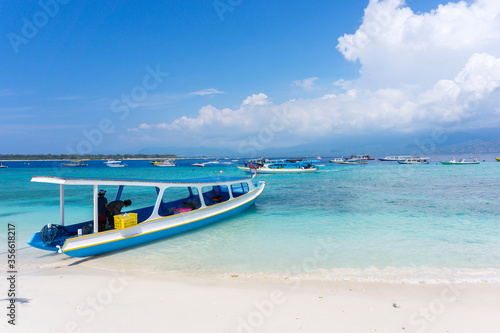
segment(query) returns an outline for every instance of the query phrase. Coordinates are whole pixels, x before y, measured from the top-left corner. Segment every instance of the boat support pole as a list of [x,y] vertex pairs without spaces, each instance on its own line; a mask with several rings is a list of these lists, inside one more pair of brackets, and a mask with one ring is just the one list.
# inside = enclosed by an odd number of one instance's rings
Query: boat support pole
[[62,184],[60,184],[60,223],[63,227],[65,223],[64,220],[64,185]]
[[121,196],[121,195],[123,191],[124,186],[122,185],[120,185],[118,189],[117,194],[115,199],[116,201],[120,200]]
[[94,185],[93,190],[93,200],[94,216],[93,221],[94,219],[93,228],[93,232],[96,233],[98,232],[98,186],[96,185]]
[[200,201],[201,206],[199,207],[202,208],[207,207],[205,201],[205,200],[202,193],[202,188],[199,188],[197,187],[198,194]]

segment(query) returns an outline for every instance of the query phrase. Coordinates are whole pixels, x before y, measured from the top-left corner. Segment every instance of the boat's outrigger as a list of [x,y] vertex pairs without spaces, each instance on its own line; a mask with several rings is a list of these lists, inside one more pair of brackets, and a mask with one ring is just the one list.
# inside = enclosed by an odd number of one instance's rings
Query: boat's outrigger
[[[86,179],[35,176],[30,181],[56,184],[60,185],[60,224],[46,224],[41,231],[34,234],[28,244],[39,249],[62,252],[70,256],[81,257],[94,255],[121,249],[152,241],[210,224],[224,218],[235,214],[252,205],[264,189],[265,183],[260,181],[255,183],[252,178],[230,177],[221,177],[174,181],[133,180],[119,179]],[[120,200],[124,187],[132,186],[139,187],[154,187],[156,191],[156,197],[154,205],[128,211],[128,213],[137,213],[137,224],[131,227],[120,229],[110,229],[98,233],[98,187],[105,186],[119,186],[115,200]],[[64,215],[64,189],[65,185],[93,185],[93,220],[74,224],[66,225]]]

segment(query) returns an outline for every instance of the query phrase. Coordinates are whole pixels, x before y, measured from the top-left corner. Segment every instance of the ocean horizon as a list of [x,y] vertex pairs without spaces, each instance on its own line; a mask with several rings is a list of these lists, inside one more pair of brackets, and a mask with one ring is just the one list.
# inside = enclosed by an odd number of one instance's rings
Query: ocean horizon
[[[190,164],[201,159],[178,159],[179,166],[170,168],[155,168],[143,160],[126,161],[128,168],[106,168],[102,161],[88,161],[89,168],[61,168],[60,163],[52,161],[7,161],[9,168],[0,171],[3,185],[0,189],[0,217],[5,231],[9,222],[17,227],[18,269],[28,271],[45,266],[56,266],[71,263],[98,268],[138,271],[154,274],[209,276],[235,276],[272,279],[344,280],[419,283],[465,282],[470,283],[500,282],[500,163],[494,161],[495,154],[477,156],[484,163],[467,166],[445,166],[437,162],[451,159],[449,155],[431,156],[431,164],[406,166],[388,162],[373,161],[363,166],[344,166],[328,163],[328,157],[323,158],[325,166],[313,174],[257,175],[258,179],[266,182],[266,188],[253,207],[240,214],[203,228],[133,248],[84,259],[70,257],[32,248],[25,243],[47,223],[59,223],[59,187],[51,184],[30,183],[31,176],[43,176],[154,179],[182,179],[212,176],[244,176],[243,172],[236,168],[237,163],[227,159],[220,159],[224,164],[213,164],[203,168],[194,168]],[[92,191],[90,186],[66,186],[66,224],[92,219]],[[134,209],[139,207],[142,198],[132,198]],[[7,249],[6,237],[1,237],[1,249]]]

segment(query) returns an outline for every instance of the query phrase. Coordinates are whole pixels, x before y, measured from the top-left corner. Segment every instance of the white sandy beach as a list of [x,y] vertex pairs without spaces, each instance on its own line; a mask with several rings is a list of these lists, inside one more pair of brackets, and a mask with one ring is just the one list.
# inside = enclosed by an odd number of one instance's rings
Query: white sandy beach
[[[259,332],[483,332],[497,332],[500,327],[500,284],[400,284],[333,281],[282,281],[233,277],[207,278],[133,274],[103,270],[76,265],[46,268],[19,273],[17,284],[16,326],[8,325],[4,315],[1,331],[16,332]],[[3,308],[5,313],[8,301],[2,300]]]

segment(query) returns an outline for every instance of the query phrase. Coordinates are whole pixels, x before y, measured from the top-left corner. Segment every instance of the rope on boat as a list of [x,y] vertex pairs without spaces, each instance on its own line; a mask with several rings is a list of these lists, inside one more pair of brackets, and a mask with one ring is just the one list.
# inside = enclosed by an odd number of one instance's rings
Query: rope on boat
[[58,237],[62,236],[71,235],[71,233],[67,231],[65,227],[61,225],[53,224],[48,224],[43,227],[40,233],[43,242],[48,245],[52,244]]
[[41,236],[43,242],[48,245],[52,244],[55,240],[58,234],[59,225],[53,224],[48,224],[50,225],[45,225],[40,232]]

